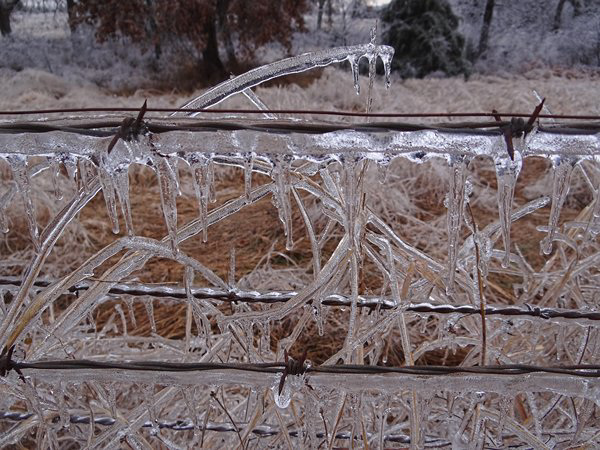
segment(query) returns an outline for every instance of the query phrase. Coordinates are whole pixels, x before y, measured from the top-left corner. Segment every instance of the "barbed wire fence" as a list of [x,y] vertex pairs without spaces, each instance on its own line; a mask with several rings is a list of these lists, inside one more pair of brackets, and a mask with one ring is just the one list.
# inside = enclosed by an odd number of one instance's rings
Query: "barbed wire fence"
[[[585,163],[595,167],[600,150],[598,117],[497,113],[433,114],[369,114],[326,111],[191,110],[187,112],[230,115],[273,114],[280,120],[163,118],[143,116],[150,113],[174,113],[180,110],[144,108],[137,118],[119,115],[135,109],[88,108],[84,109],[0,112],[0,157],[7,162],[13,175],[0,199],[2,214],[18,196],[23,200],[37,255],[22,277],[1,277],[2,305],[0,381],[8,394],[0,418],[15,424],[0,441],[4,445],[22,439],[35,425],[50,443],[61,436],[99,446],[110,446],[124,439],[133,447],[154,438],[173,448],[185,441],[207,444],[205,433],[228,434],[227,443],[246,447],[252,434],[263,445],[334,445],[336,439],[382,446],[382,442],[434,446],[458,445],[471,438],[485,446],[518,443],[544,447],[565,443],[597,443],[600,436],[597,425],[600,367],[597,363],[599,313],[593,291],[597,289],[598,192],[567,230],[557,226],[574,167]],[[298,199],[312,246],[315,281],[299,290],[242,290],[225,281],[180,248],[179,244],[268,195],[272,195],[288,238],[290,234],[290,199],[299,189],[321,201],[328,220],[346,231],[324,265],[322,245],[329,232],[318,233]],[[448,200],[448,261],[440,262],[405,240],[370,209],[360,188],[368,162],[382,166],[400,158],[416,165],[435,157],[446,159],[451,170]],[[99,191],[103,192],[111,218],[120,202],[126,223],[131,212],[123,180],[132,164],[145,164],[157,172],[168,236],[161,241],[138,236],[132,231],[89,258],[80,268],[60,279],[38,277],[42,263],[62,231]],[[510,231],[510,223],[552,204],[546,232],[558,270],[534,270],[518,250],[509,256],[510,275],[527,277],[536,304],[487,304],[483,294],[490,262],[512,252],[494,250],[494,243]],[[555,173],[553,194],[513,210],[511,201],[499,200],[500,218],[480,231],[468,205],[465,184],[469,161],[483,156],[494,160],[499,189],[514,189],[522,159],[533,156],[552,160]],[[188,308],[185,339],[139,338],[84,326],[90,310],[103,302],[120,297],[137,299],[150,305],[155,298],[179,302]],[[321,365],[287,357],[287,351],[303,332],[309,320],[322,321],[322,307],[349,311],[346,339],[342,348]],[[57,173],[56,163],[64,164],[79,192],[40,234],[36,227],[29,179],[41,173]],[[187,268],[183,287],[122,281],[154,256],[170,259]],[[245,194],[209,211],[214,165],[233,166],[244,170]],[[173,160],[185,162],[191,168],[200,207],[200,217],[178,228],[175,200],[181,175]],[[281,352],[256,352],[254,326],[267,336],[270,325],[297,312],[302,316],[284,344],[286,363]],[[387,294],[366,296],[358,292],[359,253],[380,269]],[[460,365],[416,365],[417,356],[435,348],[448,350],[470,347]],[[406,364],[402,366],[381,365],[384,339],[397,326]],[[411,316],[426,326],[440,316],[438,337],[416,348],[410,343]],[[414,124],[394,121],[375,123],[373,118],[477,118],[481,121]],[[305,114],[370,118],[360,123],[285,120]],[[42,318],[50,305],[67,295],[77,298],[50,320]],[[77,393],[91,380],[109,387],[88,387],[95,402],[77,400]],[[100,277],[89,275],[116,254],[123,257]],[[273,182],[253,187],[252,173],[270,176]],[[515,121],[519,119],[573,120],[545,125]],[[202,288],[193,283],[193,273],[201,274],[212,286]],[[181,439],[161,434],[163,430],[191,432]],[[436,421],[444,416],[455,425],[444,432]],[[130,393],[138,399],[117,402],[117,391]],[[80,341],[78,351],[66,351],[65,340]],[[210,386],[205,392],[188,392],[180,386]],[[43,116],[42,120],[17,120],[18,115]],[[463,222],[473,238],[460,238]],[[510,363],[514,360],[545,361],[541,364]],[[192,344],[191,323],[196,322],[197,338]],[[171,401],[163,419],[156,412]],[[374,410],[371,419],[360,418],[365,410]],[[464,333],[451,334],[461,320]],[[231,315],[216,306],[230,304]],[[67,359],[52,358],[63,351]],[[223,422],[208,421],[211,414]]]

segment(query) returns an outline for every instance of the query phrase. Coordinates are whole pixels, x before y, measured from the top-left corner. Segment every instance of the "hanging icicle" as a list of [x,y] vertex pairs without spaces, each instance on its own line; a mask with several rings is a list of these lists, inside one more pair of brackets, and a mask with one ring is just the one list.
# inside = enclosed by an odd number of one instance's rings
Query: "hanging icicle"
[[449,191],[445,201],[445,205],[448,209],[447,218],[448,240],[448,276],[446,290],[448,294],[453,292],[458,251],[458,244],[460,235],[460,231],[463,221],[463,216],[465,196],[465,186],[467,171],[468,160],[462,155],[458,155],[450,157],[450,182]]
[[551,210],[548,224],[549,230],[547,235],[540,243],[542,252],[547,255],[552,252],[552,243],[557,232],[559,219],[561,210],[569,190],[571,174],[578,160],[562,157],[557,157],[553,159],[553,167],[554,173],[553,177],[552,200]]
[[12,170],[13,178],[16,183],[24,205],[31,238],[36,250],[39,251],[40,247],[39,232],[38,228],[35,208],[31,196],[31,186],[29,176],[27,172],[27,161],[25,157],[18,155],[10,155],[7,158]]
[[177,209],[176,200],[178,189],[174,169],[167,157],[157,156],[153,160],[157,172],[160,190],[162,208],[166,226],[170,237],[171,247],[174,254],[178,253],[177,236]]
[[289,182],[290,180],[289,173],[291,161],[284,156],[278,155],[274,161],[272,176],[275,182],[275,188],[273,194],[273,202],[278,211],[279,218],[283,225],[286,238],[286,250],[292,250],[293,246],[292,223],[291,211],[290,190]]
[[515,149],[514,155],[514,159],[510,158],[502,148],[500,155],[494,158],[495,168],[497,180],[497,198],[500,222],[505,251],[502,261],[502,267],[507,268],[510,261],[510,234],[512,206],[516,182],[522,167],[522,159],[520,151]]

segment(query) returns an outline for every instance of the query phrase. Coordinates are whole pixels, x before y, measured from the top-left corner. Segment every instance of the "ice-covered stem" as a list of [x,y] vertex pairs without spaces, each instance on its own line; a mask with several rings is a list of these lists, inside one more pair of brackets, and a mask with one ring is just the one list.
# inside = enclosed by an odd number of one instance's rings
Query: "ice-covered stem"
[[94,197],[100,189],[100,185],[97,179],[94,179],[91,184],[91,188],[87,190],[81,189],[78,194],[63,208],[47,226],[43,233],[39,252],[37,252],[32,262],[28,267],[25,277],[20,289],[12,303],[10,309],[3,319],[0,325],[0,344],[10,347],[14,341],[7,343],[6,340],[9,327],[14,326],[18,312],[28,297],[30,290],[39,274],[43,264],[53,247],[65,228],[82,208]]
[[[487,344],[486,307],[484,292],[484,277],[482,265],[486,265],[485,260],[486,256],[480,246],[480,233],[471,208],[470,204],[467,202],[467,209],[470,219],[471,230],[473,234],[474,247],[475,251],[475,264],[473,270],[473,297],[479,300],[481,321],[481,358],[480,363],[483,367],[487,362],[487,354],[486,356]],[[509,212],[508,222],[510,225],[510,214]]]
[[[36,278],[46,256],[46,239],[54,239],[49,245],[49,250],[62,231],[62,227],[70,222],[72,218],[101,188],[96,179],[93,184],[94,188],[93,192],[87,193],[81,189],[80,196],[86,195],[74,205],[68,205],[66,218],[60,215],[61,227],[54,225],[48,225],[48,238],[44,238],[41,252],[31,266],[37,269],[29,271],[11,310],[2,322],[2,327],[0,331],[0,342],[5,343],[6,329],[11,326],[11,335],[7,342],[8,346],[12,345],[30,325],[31,321],[45,309],[59,294],[67,289],[68,282],[61,287],[56,289],[61,292],[44,293],[39,294],[22,314],[18,324],[15,321],[16,312]],[[70,320],[70,317],[84,317],[86,313],[100,297],[106,294],[114,284],[145,264],[154,253],[138,250],[128,254],[104,274],[103,281],[94,283],[89,292],[79,297],[60,318],[54,324],[50,334],[57,333],[69,323],[75,323],[75,319]],[[247,206],[243,197],[217,208],[208,215],[207,220],[209,226]],[[202,226],[196,219],[178,231],[178,242],[184,241],[198,234],[202,230]],[[268,184],[255,189],[252,196],[253,202],[258,201],[272,191],[272,185]],[[169,258],[173,257],[172,252],[166,253],[162,256]],[[220,281],[216,284],[226,288],[225,282]],[[168,236],[162,239],[163,244],[170,240]],[[204,271],[200,267],[196,267],[196,271]],[[66,278],[73,278],[72,274]]]
[[448,195],[446,201],[446,205],[448,209],[447,218],[448,242],[448,274],[446,290],[448,294],[453,291],[458,251],[458,242],[460,233],[460,229],[463,221],[463,214],[465,198],[465,191],[466,171],[468,162],[463,155],[451,156],[450,163],[450,183]]
[[547,235],[540,243],[542,252],[547,255],[551,253],[552,249],[552,244],[558,227],[558,223],[561,210],[569,190],[571,174],[578,160],[571,158],[557,157],[553,159],[554,173],[552,195],[552,203],[548,226],[549,230]]
[[[201,109],[216,105],[227,98],[238,93],[272,79],[290,74],[302,72],[315,68],[345,61],[358,61],[361,57],[374,58],[379,57],[384,64],[386,75],[386,87],[389,83],[390,63],[395,50],[389,46],[369,44],[343,47],[320,51],[307,53],[297,56],[288,58],[256,68],[234,78],[226,81],[210,89],[206,92],[183,105],[180,109]],[[194,116],[200,114],[196,112],[189,115]],[[357,71],[354,76],[356,81]],[[355,68],[358,69],[358,63]]]
[[293,186],[291,190],[303,218],[307,232],[311,245],[313,265],[313,274],[315,278],[321,270],[321,255],[320,248],[313,224],[309,216],[308,212],[297,191]]

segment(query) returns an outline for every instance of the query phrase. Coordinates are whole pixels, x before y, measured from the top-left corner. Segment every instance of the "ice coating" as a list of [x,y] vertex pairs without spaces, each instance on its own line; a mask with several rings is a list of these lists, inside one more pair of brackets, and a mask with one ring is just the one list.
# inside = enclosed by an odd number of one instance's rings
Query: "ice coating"
[[[382,57],[386,70],[386,84],[389,79],[389,66],[384,63],[392,59],[394,48],[388,46],[369,44],[338,48],[308,53],[278,61],[252,70],[220,84],[181,106],[181,110],[190,109],[201,109],[216,105],[227,98],[245,90],[277,77],[309,70],[348,60],[351,64],[355,79],[355,88],[359,91],[357,80],[358,74],[358,62],[361,57],[365,56],[369,58]],[[193,117],[200,113],[189,113]]]
[[[62,441],[50,441],[66,427],[77,444],[100,447],[130,446],[144,449],[147,442],[171,448],[220,445],[226,448],[265,443],[290,446],[380,446],[447,447],[524,445],[539,448],[594,442],[597,428],[589,424],[600,389],[595,379],[553,373],[420,375],[393,373],[382,375],[312,373],[288,376],[279,396],[283,349],[302,352],[311,323],[333,345],[326,326],[339,318],[341,341],[325,366],[348,362],[356,367],[412,364],[437,352],[470,368],[480,365],[481,333],[478,304],[488,309],[487,361],[492,364],[532,364],[546,356],[560,365],[594,362],[598,324],[590,293],[598,261],[593,233],[600,214],[597,200],[563,230],[558,228],[560,209],[566,204],[574,162],[595,163],[599,139],[592,133],[561,135],[546,129],[533,134],[526,143],[518,143],[513,161],[506,152],[504,138],[495,131],[470,134],[431,130],[412,132],[370,128],[366,125],[327,133],[269,132],[257,127],[237,131],[208,129],[200,134],[178,131],[141,135],[137,141],[120,141],[108,155],[106,150],[111,138],[55,132],[0,135],[2,157],[14,174],[0,189],[0,212],[23,200],[16,186],[18,177],[49,176],[48,192],[60,190],[68,203],[40,234],[40,251],[32,255],[31,270],[7,289],[12,293],[0,299],[0,342],[28,348],[27,361],[61,357],[147,361],[153,358],[178,362],[223,361],[266,363],[269,373],[215,367],[205,372],[94,370],[48,372],[26,370],[27,383],[21,383],[14,372],[1,380],[10,398],[24,399],[26,412],[6,411],[16,415],[33,413],[0,437],[0,446],[15,445],[37,427],[56,448]],[[265,272],[261,266],[249,277],[236,267],[232,242],[224,250],[232,249],[227,282],[198,260],[180,243],[212,231],[214,225],[267,197],[274,201],[291,249],[292,221],[295,241],[309,240],[312,258],[304,258],[308,271],[296,277],[297,271]],[[403,220],[386,222],[364,182],[376,184],[376,166],[393,167],[383,195],[398,195],[387,184],[398,183],[406,166],[418,172],[432,158],[443,171],[449,164],[448,247],[434,256],[424,244],[411,241]],[[523,161],[532,156],[552,157],[556,164],[549,234],[559,249],[542,270],[530,262],[518,238],[510,245],[510,224],[549,204],[547,196],[513,206],[515,184]],[[118,202],[128,231],[74,269],[48,281],[38,276],[55,241],[77,214],[102,189],[112,226],[118,225]],[[157,172],[167,234],[162,241],[135,235],[131,221],[128,171],[142,163]],[[486,196],[497,195],[499,214],[478,231],[466,210],[468,199],[475,203],[481,190],[471,175],[483,158],[497,172],[498,192],[487,186]],[[141,283],[135,277],[150,258],[166,258],[183,268],[183,276],[174,283]],[[184,312],[185,331],[176,338],[162,336],[159,309],[165,305]],[[239,196],[209,209],[217,194],[214,180],[225,169],[240,182]],[[192,184],[199,215],[185,224],[177,214],[176,199],[187,183]],[[497,282],[501,261],[519,281],[508,287]],[[271,328],[286,320],[291,324],[273,350]],[[278,276],[299,287],[271,290]],[[85,391],[94,400],[75,402],[93,379],[95,391]],[[123,401],[131,391],[145,397],[133,406]],[[449,426],[439,433],[431,418],[447,418]],[[111,315],[105,324],[95,313],[101,304]],[[140,337],[134,331],[145,320],[150,333]],[[365,275],[379,277],[382,286],[366,285]],[[65,293],[74,293],[64,309],[56,307]],[[465,240],[460,232],[463,221],[473,230]],[[61,163],[68,173],[54,180]],[[495,314],[513,302],[512,313]],[[68,201],[74,186],[80,188],[75,199]],[[527,421],[519,420],[521,409],[528,415]],[[550,316],[560,309],[566,317]],[[546,304],[556,298],[559,306]]]

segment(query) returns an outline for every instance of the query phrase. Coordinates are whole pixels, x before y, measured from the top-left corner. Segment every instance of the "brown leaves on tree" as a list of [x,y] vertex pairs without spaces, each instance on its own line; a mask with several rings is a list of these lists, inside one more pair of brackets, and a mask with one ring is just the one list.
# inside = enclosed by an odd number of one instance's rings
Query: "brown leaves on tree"
[[74,27],[84,23],[95,27],[97,40],[102,42],[115,37],[124,36],[130,38],[132,42],[139,44],[144,52],[153,47],[159,57],[162,45],[175,42],[190,46],[203,55],[204,62],[222,70],[223,66],[219,58],[218,47],[218,39],[224,39],[227,43],[234,41],[239,43],[237,47],[241,58],[250,59],[259,47],[272,42],[278,42],[290,52],[292,33],[305,30],[303,16],[308,7],[308,0],[259,0],[251,2],[244,0],[129,0],[125,2],[120,0],[79,0],[71,6],[70,16]]

